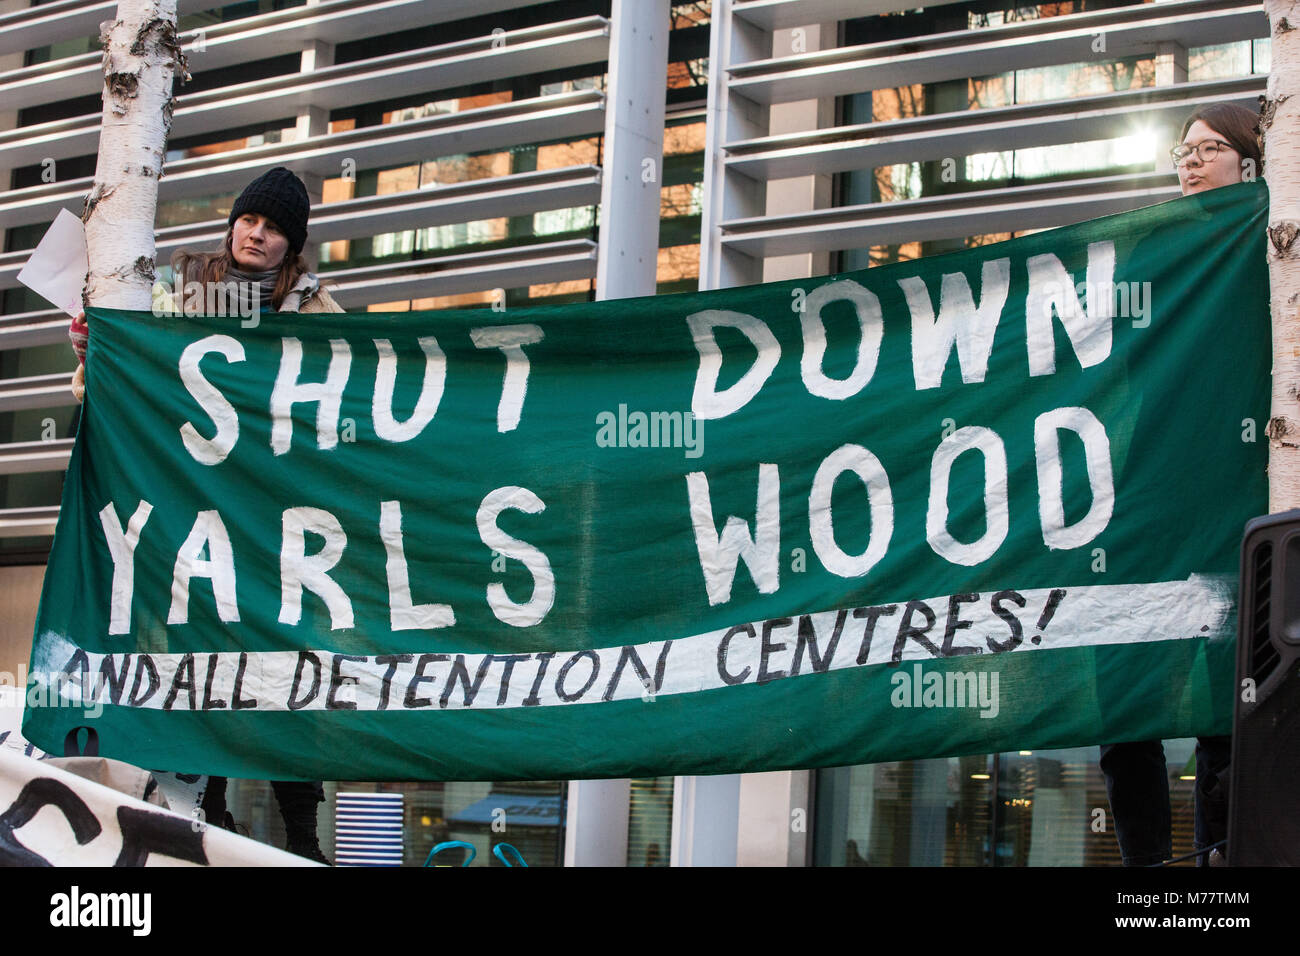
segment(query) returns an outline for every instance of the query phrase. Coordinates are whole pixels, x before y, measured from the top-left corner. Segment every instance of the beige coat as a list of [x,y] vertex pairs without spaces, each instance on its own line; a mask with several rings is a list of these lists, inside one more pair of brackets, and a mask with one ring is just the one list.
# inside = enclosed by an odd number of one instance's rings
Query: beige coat
[[340,313],[347,311],[336,302],[325,288],[321,287],[316,294],[304,304],[300,310],[301,314],[316,313]]

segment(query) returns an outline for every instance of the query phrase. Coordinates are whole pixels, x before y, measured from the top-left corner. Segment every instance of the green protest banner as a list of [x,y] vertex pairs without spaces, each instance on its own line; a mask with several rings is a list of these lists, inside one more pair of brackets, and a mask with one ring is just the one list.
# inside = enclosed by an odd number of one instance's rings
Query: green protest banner
[[188,318],[92,309],[86,399],[37,620],[25,736],[50,751],[95,708],[101,752],[150,768],[272,779],[526,779],[755,771],[1227,732],[1232,717],[1237,551],[1244,521],[1265,511],[1269,356],[1264,184],[1252,182],[986,247],[848,274],[702,293],[534,309]]

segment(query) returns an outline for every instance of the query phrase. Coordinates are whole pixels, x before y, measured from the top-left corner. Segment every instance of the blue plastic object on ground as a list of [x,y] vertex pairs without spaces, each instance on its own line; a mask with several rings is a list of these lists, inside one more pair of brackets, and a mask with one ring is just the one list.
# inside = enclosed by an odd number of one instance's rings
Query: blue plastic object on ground
[[460,866],[465,867],[470,866],[475,857],[477,852],[473,844],[465,841],[447,841],[435,845],[431,850],[423,866],[429,867],[434,865],[432,861],[437,854],[445,850],[458,847],[462,847],[468,850],[468,854]]
[[[506,843],[500,843],[493,848],[493,854],[507,867],[521,866],[527,868],[528,865],[520,853],[513,845]],[[513,856],[516,862],[512,863],[507,857],[506,851]]]

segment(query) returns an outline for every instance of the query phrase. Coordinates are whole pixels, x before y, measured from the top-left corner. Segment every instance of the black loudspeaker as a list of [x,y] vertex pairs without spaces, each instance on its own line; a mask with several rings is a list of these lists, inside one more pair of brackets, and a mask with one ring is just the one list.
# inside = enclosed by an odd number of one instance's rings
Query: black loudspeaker
[[1300,866],[1300,513],[1300,509],[1252,520],[1247,524],[1242,547],[1237,658],[1237,679],[1229,797],[1228,860],[1230,865]]

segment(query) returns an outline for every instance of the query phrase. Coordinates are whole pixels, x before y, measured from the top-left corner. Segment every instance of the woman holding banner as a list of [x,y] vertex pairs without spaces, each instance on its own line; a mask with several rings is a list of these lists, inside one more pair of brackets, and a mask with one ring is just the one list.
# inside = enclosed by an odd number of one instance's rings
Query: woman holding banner
[[[217,286],[232,288],[237,296],[233,304],[225,294],[219,298],[224,305],[250,315],[258,312],[339,313],[344,311],[322,286],[301,254],[306,238],[310,204],[304,183],[288,169],[276,167],[249,183],[234,203],[221,247],[211,252],[179,251],[172,257],[175,293],[163,293],[163,310],[202,315],[210,297],[206,291]],[[79,402],[84,395],[84,362],[88,331],[83,313],[74,319],[69,334],[80,362],[71,386]],[[201,303],[188,301],[188,290],[197,290]]]
[[[1124,866],[1147,866],[1160,864],[1172,857],[1171,812],[1167,764],[1161,740],[1102,745],[1099,763],[1104,775]],[[1184,121],[1179,144],[1170,151],[1184,196],[1255,179],[1261,173],[1262,157],[1257,137],[1258,115],[1250,110],[1228,102],[1200,108]],[[1226,839],[1228,768],[1231,756],[1231,736],[1198,737],[1196,752],[1194,844],[1199,851]],[[1209,853],[1198,856],[1198,865],[1209,864]]]
[[[162,295],[162,311],[201,315],[213,298],[249,317],[261,312],[340,313],[344,311],[321,285],[301,254],[306,240],[310,203],[305,184],[289,170],[278,166],[252,181],[233,203],[222,247],[210,252],[178,251],[172,258],[176,292]],[[288,852],[328,864],[320,849],[317,831],[317,804],[325,799],[321,782],[271,782],[286,829]],[[226,777],[211,777],[202,801],[204,818],[224,826],[229,817],[226,806]],[[84,395],[84,363],[88,332],[84,313],[74,319],[69,334],[80,362],[72,383],[78,402]],[[211,290],[222,287],[221,297],[213,296]],[[201,302],[188,301],[193,293]]]

